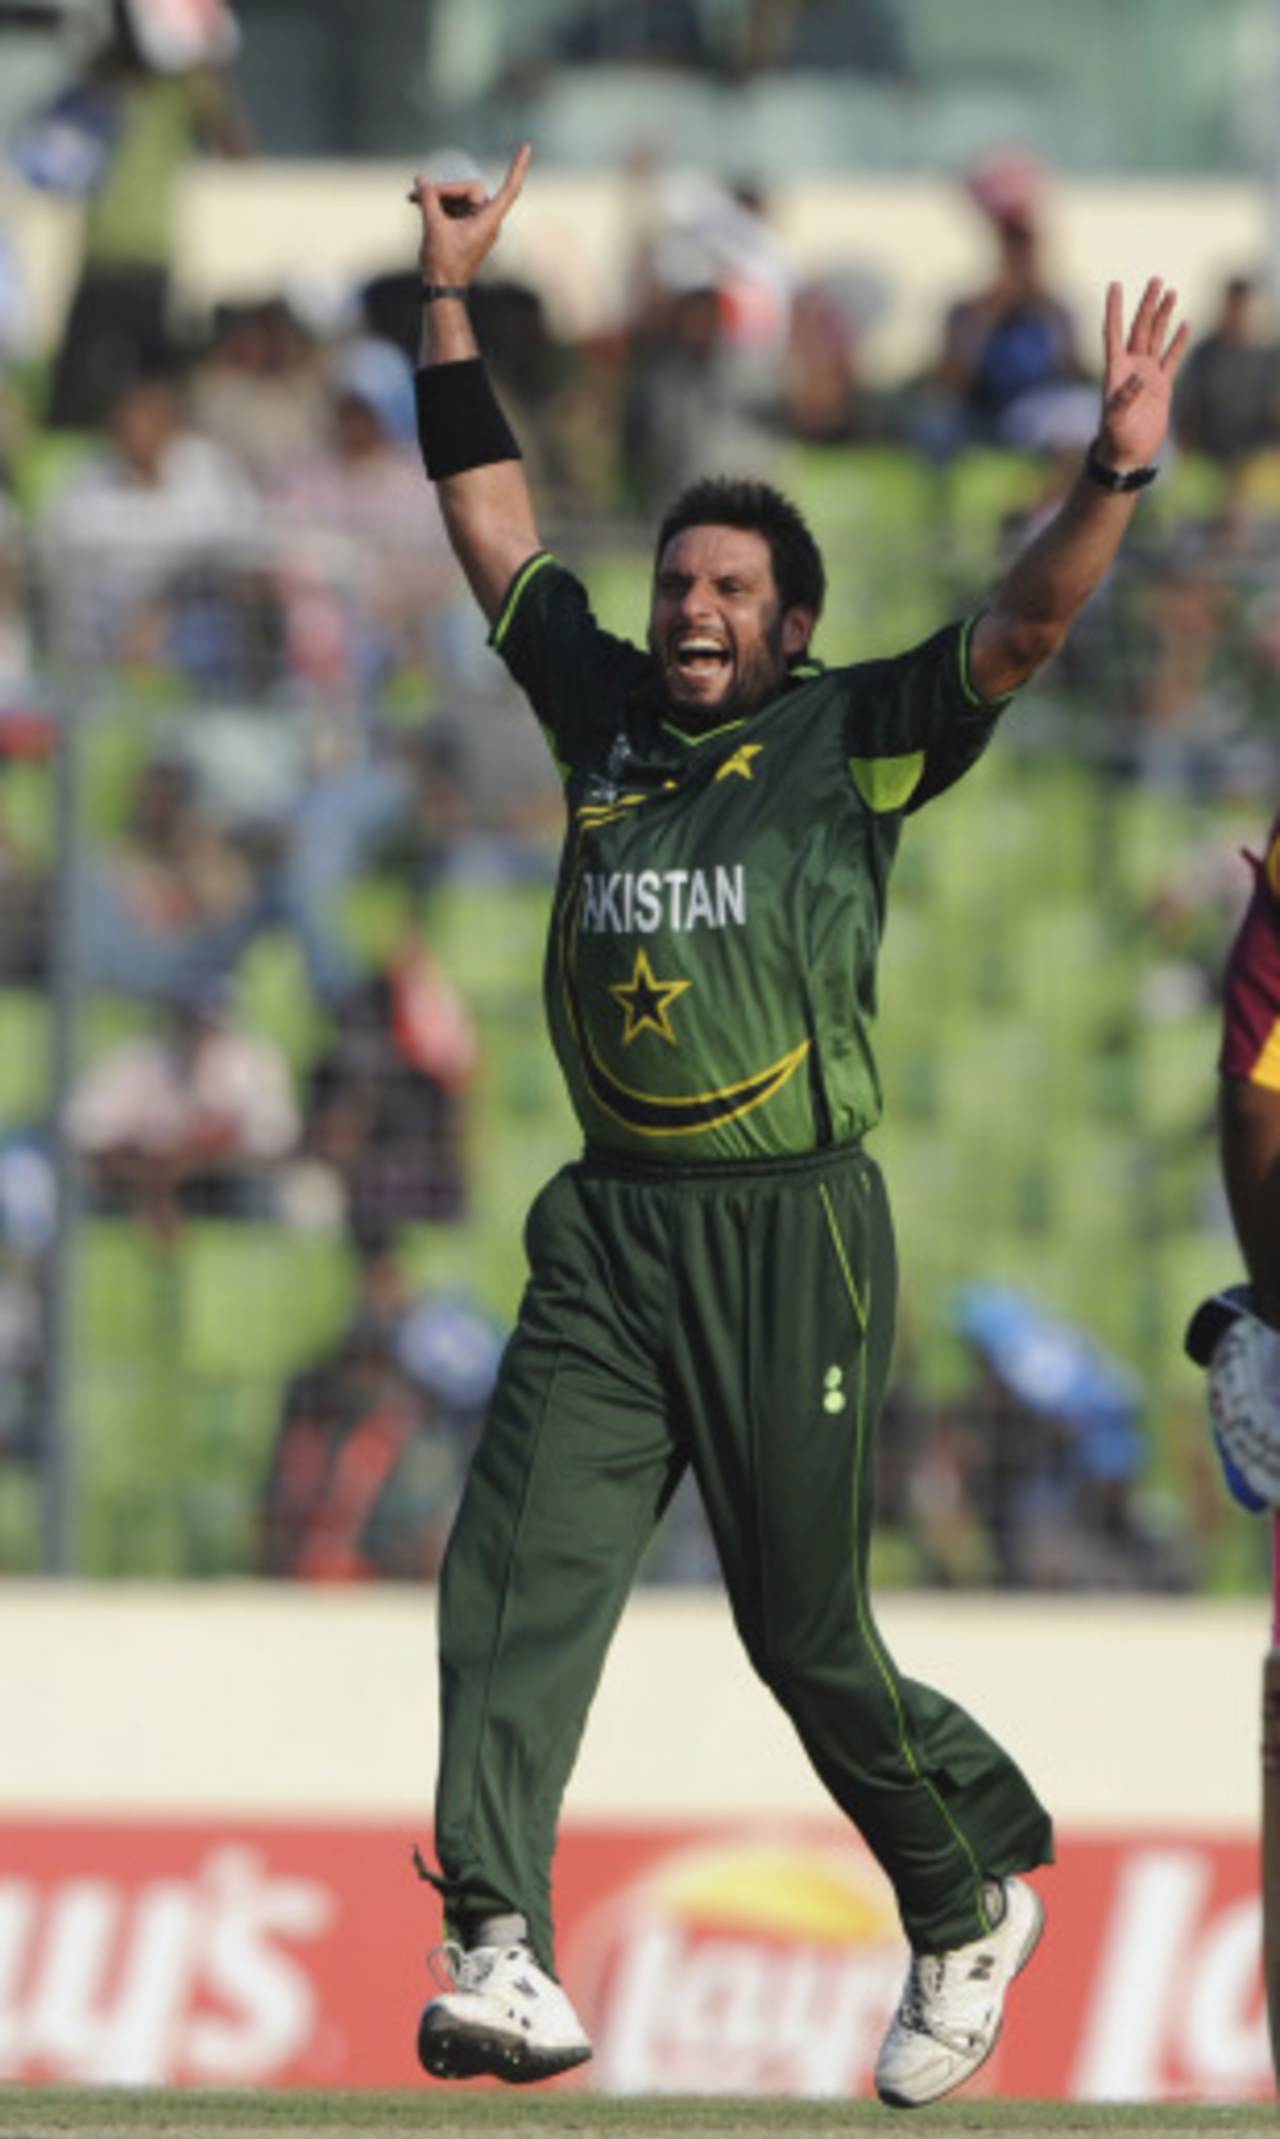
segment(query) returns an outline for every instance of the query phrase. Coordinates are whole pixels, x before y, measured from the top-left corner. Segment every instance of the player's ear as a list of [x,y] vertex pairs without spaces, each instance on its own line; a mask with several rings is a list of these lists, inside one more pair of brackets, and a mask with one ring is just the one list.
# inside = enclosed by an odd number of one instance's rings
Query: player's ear
[[790,662],[806,653],[817,620],[816,612],[806,605],[794,605],[784,612],[782,623],[782,647],[784,655]]

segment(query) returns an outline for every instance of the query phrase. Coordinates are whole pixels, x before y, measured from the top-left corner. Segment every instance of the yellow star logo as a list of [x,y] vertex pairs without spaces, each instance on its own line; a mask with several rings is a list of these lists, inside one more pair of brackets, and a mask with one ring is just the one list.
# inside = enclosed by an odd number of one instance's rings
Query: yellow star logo
[[761,754],[764,746],[758,743],[749,743],[741,746],[719,767],[715,776],[717,780],[721,780],[733,773],[747,780],[752,780],[753,776],[752,761]]
[[652,1029],[673,1046],[677,1043],[669,1021],[669,1010],[672,1003],[692,985],[690,980],[659,981],[653,973],[647,952],[639,949],[630,982],[611,985],[608,992],[622,1005],[626,1015],[622,1044],[629,1045],[643,1030]]

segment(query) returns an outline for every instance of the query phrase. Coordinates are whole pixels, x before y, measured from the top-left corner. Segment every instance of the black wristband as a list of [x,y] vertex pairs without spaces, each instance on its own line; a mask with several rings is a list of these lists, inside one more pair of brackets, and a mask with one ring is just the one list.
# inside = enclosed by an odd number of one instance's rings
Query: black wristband
[[426,303],[440,299],[456,299],[465,301],[469,296],[469,287],[461,285],[450,285],[425,282],[420,285],[419,294],[422,302]]
[[1085,472],[1094,483],[1113,493],[1133,492],[1145,487],[1156,479],[1158,469],[1154,466],[1146,466],[1123,472],[1110,468],[1098,456],[1096,440],[1089,444],[1084,464]]
[[478,357],[428,365],[415,374],[419,443],[429,479],[438,481],[484,465],[522,459],[520,449],[496,397],[483,360]]

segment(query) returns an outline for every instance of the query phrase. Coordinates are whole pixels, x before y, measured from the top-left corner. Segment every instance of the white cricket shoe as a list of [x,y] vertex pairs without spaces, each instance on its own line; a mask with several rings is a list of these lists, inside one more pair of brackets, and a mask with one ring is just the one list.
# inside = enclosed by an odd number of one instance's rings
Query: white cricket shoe
[[1005,1907],[1000,1921],[990,1933],[948,1952],[913,1956],[902,2000],[881,2048],[875,2076],[878,2095],[889,2106],[910,2108],[933,2102],[966,2081],[984,2063],[999,2039],[1006,1990],[1032,1956],[1043,1930],[1044,1907],[1036,1893],[1020,1879],[1008,1878],[1002,1884]]
[[428,2073],[439,2079],[467,2079],[485,2074],[513,2084],[541,2081],[588,2061],[592,2048],[565,1992],[536,1962],[526,1944],[478,1946],[465,1950],[451,1943],[438,1950],[452,1975],[452,1987],[430,2001],[423,2012],[418,2037],[418,2058]]

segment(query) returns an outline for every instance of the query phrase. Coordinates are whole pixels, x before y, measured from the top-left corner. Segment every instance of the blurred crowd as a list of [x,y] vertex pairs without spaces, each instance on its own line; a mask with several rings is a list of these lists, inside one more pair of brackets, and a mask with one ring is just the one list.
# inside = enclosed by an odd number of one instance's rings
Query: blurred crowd
[[[280,1392],[278,1431],[261,1482],[260,1571],[319,1579],[432,1576],[502,1336],[474,1299],[414,1288],[401,1250],[408,1231],[464,1222],[471,1192],[468,1111],[480,1050],[464,974],[448,972],[432,941],[431,899],[443,884],[549,882],[559,829],[556,779],[484,641],[419,463],[414,412],[415,275],[401,265],[346,291],[298,283],[182,317],[172,302],[173,195],[191,153],[253,154],[225,67],[156,68],[120,7],[116,42],[18,144],[25,179],[84,196],[84,254],[58,348],[31,347],[16,264],[0,238],[0,989],[51,992],[71,959],[82,992],[131,1011],[78,1074],[64,1117],[88,1213],[132,1222],[176,1253],[193,1219],[333,1229],[347,1242],[353,1276],[348,1327]],[[979,286],[940,307],[936,354],[918,376],[888,385],[867,373],[866,345],[889,293],[853,259],[798,273],[759,194],[637,167],[631,175],[626,315],[607,332],[573,345],[556,336],[537,287],[495,278],[475,291],[475,321],[553,536],[641,551],[656,508],[709,466],[776,473],[797,455],[897,454],[930,474],[943,550],[951,472],[972,452],[1012,456],[1033,475],[1003,534],[1012,543],[1049,510],[1096,423],[1096,385],[1048,258],[1049,180],[1033,156],[1002,152],[962,179],[991,256]],[[1280,506],[1280,336],[1262,283],[1233,272],[1184,370],[1175,450],[1201,473],[1190,508],[1142,539],[1083,627],[1058,689],[1105,718],[1100,758],[1121,777],[1199,779],[1247,749],[1280,686],[1280,602],[1271,561]],[[1058,1587],[1189,1586],[1195,1554],[1143,1526],[1132,1402],[1110,1439],[1026,1395],[973,1330],[968,1393],[932,1408],[913,1389],[907,1357],[886,1427],[885,1518],[908,1534],[925,1579]],[[37,1453],[43,1287],[53,1235],[51,1123],[11,1120],[1,1137],[0,1452]],[[247,1019],[238,983],[255,944],[283,934],[297,949],[315,1018],[302,1062]],[[85,841],[57,860],[47,811],[69,704],[76,708]],[[709,1578],[712,1552],[694,1502],[679,1496],[653,1569],[670,1580]],[[352,938],[352,894],[379,881],[394,887],[394,924],[372,951]],[[1200,902],[1199,983],[1209,995],[1232,894],[1210,884]],[[1185,877],[1152,917],[1177,959],[1189,935]]]

